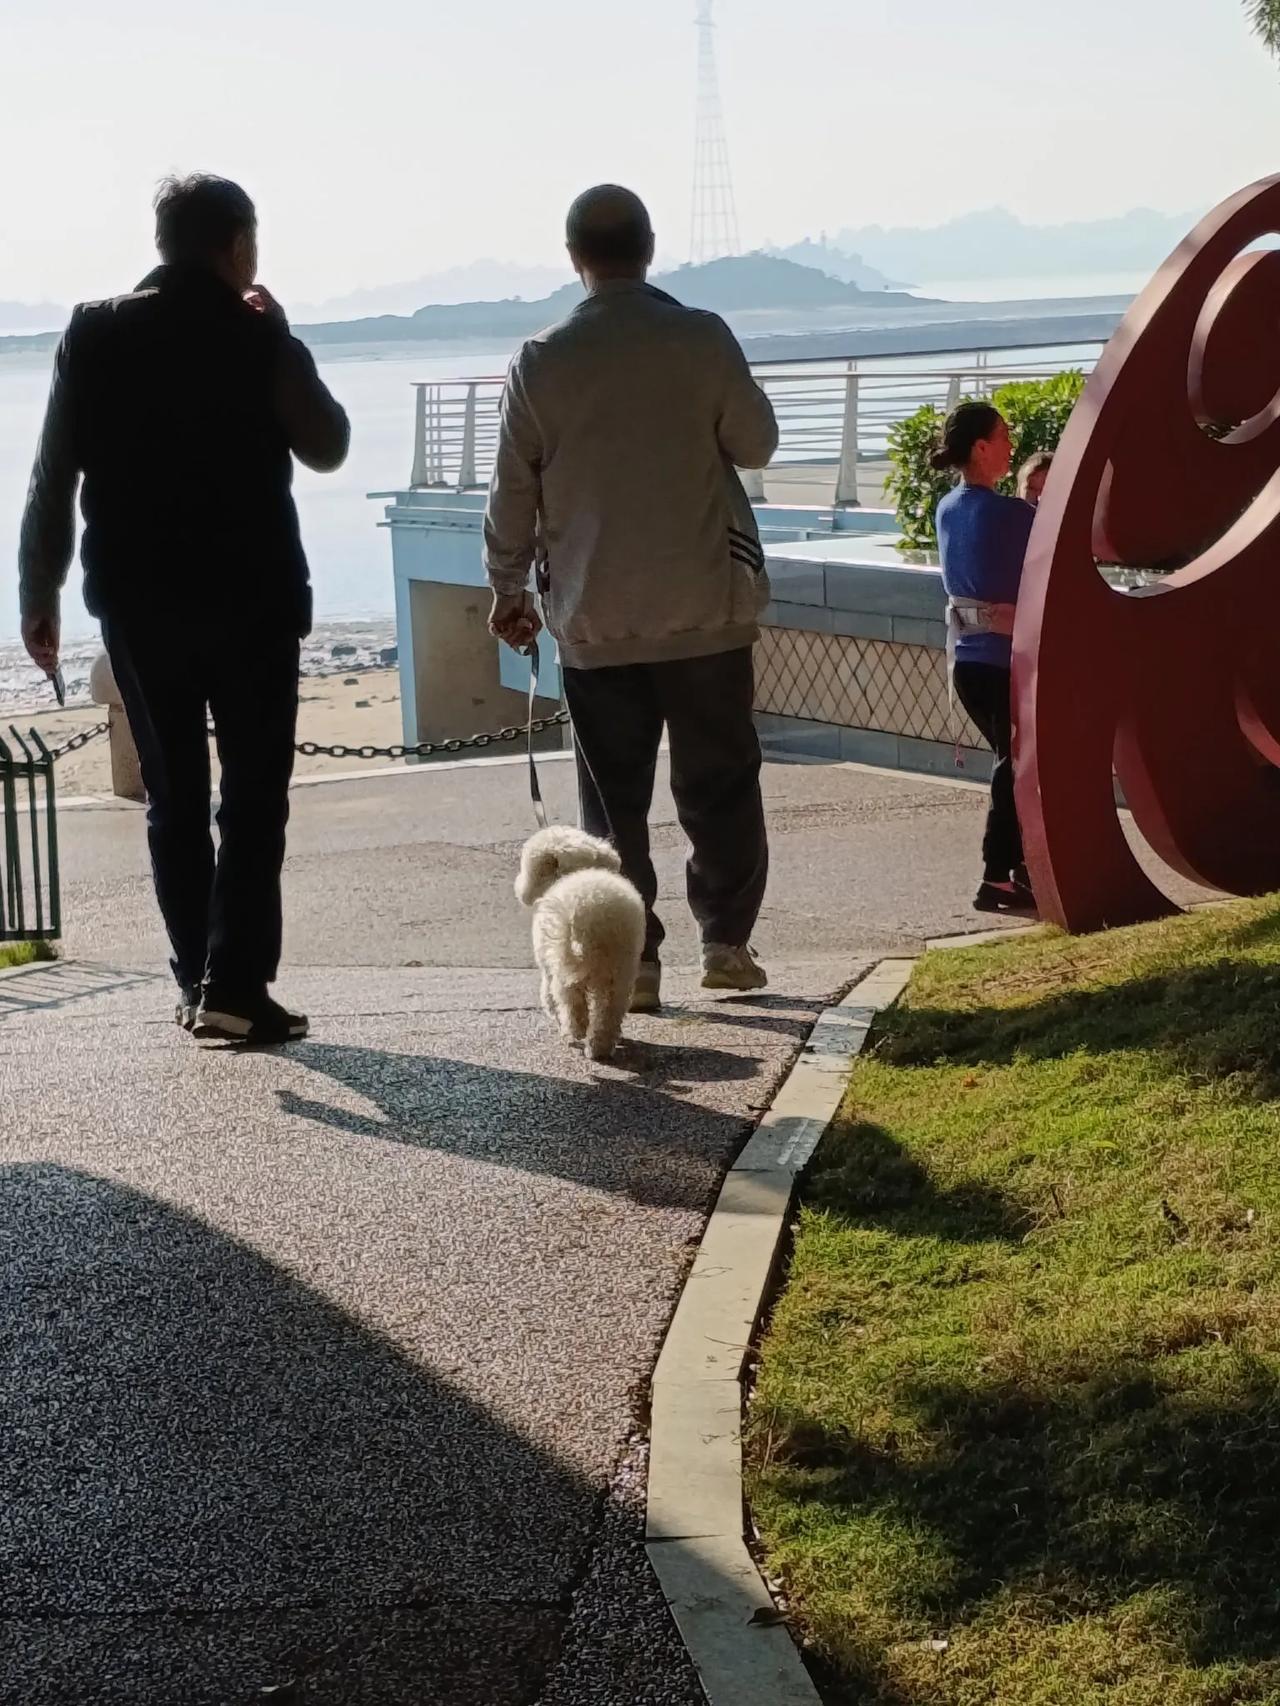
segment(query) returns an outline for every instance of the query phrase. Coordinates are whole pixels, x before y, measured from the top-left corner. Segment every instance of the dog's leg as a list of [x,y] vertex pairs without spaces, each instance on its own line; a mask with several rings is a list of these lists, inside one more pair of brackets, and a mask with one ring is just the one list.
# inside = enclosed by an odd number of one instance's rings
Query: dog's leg
[[542,1008],[547,1017],[559,1025],[560,1017],[553,997],[551,980],[549,974],[544,970],[542,974],[541,983],[540,1000]]
[[581,984],[571,984],[561,990],[563,1002],[562,1032],[566,1039],[576,1044],[582,1042],[588,1033],[589,1021],[588,995]]
[[612,1055],[620,1039],[624,1020],[630,1004],[633,979],[623,981],[611,976],[605,983],[591,988],[589,999],[589,1022],[586,1035],[586,1053],[593,1061],[605,1061]]

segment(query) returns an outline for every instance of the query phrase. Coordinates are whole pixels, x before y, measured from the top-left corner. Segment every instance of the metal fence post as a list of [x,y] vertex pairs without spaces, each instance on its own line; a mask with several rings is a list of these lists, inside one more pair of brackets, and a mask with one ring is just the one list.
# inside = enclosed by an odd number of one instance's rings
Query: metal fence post
[[47,934],[49,939],[56,940],[61,936],[60,868],[57,824],[54,757],[36,728],[29,730],[31,740],[38,749],[44,768],[46,795],[48,892],[49,898],[49,926]]
[[468,386],[465,403],[461,460],[458,481],[458,490],[464,491],[477,485],[476,456],[477,424],[477,386],[473,383]]
[[856,363],[850,363],[846,378],[840,454],[834,500],[837,507],[857,507],[860,501],[858,487],[859,440],[858,419],[860,386]]
[[0,737],[0,798],[2,805],[0,828],[3,838],[4,863],[3,886],[0,892],[0,939],[14,939],[21,934],[21,892],[22,886],[15,781],[15,764],[8,745]]

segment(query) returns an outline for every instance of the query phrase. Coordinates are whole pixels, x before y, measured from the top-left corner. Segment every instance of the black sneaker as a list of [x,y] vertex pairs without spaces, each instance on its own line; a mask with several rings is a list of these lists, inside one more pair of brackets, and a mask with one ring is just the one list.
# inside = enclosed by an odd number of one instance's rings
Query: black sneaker
[[307,1017],[290,1012],[265,994],[246,1000],[223,999],[214,991],[206,991],[192,1032],[197,1040],[212,1040],[256,1046],[273,1046],[304,1040],[309,1029]]
[[974,909],[979,912],[1033,917],[1038,914],[1033,893],[1028,886],[1014,880],[1006,881],[983,880],[973,903]]
[[179,1028],[188,1033],[194,1030],[202,997],[201,985],[182,986],[175,1012],[175,1021]]

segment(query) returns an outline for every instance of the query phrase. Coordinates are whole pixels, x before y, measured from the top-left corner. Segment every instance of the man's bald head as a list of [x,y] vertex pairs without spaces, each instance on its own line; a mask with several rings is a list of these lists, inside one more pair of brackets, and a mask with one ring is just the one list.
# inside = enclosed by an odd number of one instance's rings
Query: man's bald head
[[643,276],[653,260],[654,236],[647,208],[635,193],[616,185],[600,185],[586,191],[573,202],[567,218],[566,240],[574,266],[582,274],[599,278]]

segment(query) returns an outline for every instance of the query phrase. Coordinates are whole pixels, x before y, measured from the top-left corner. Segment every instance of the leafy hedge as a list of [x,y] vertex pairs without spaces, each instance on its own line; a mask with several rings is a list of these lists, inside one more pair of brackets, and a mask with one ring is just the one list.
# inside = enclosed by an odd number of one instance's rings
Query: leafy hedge
[[[893,502],[904,548],[931,550],[937,548],[934,521],[937,505],[954,483],[953,473],[933,471],[928,460],[937,444],[945,417],[934,405],[926,405],[892,427],[888,442],[890,469],[884,487]],[[1013,471],[1001,489],[1013,492],[1015,471],[1026,458],[1039,450],[1055,450],[1085,383],[1083,371],[1069,370],[1044,380],[1010,382],[996,391],[991,401],[1009,423],[1013,446]]]

